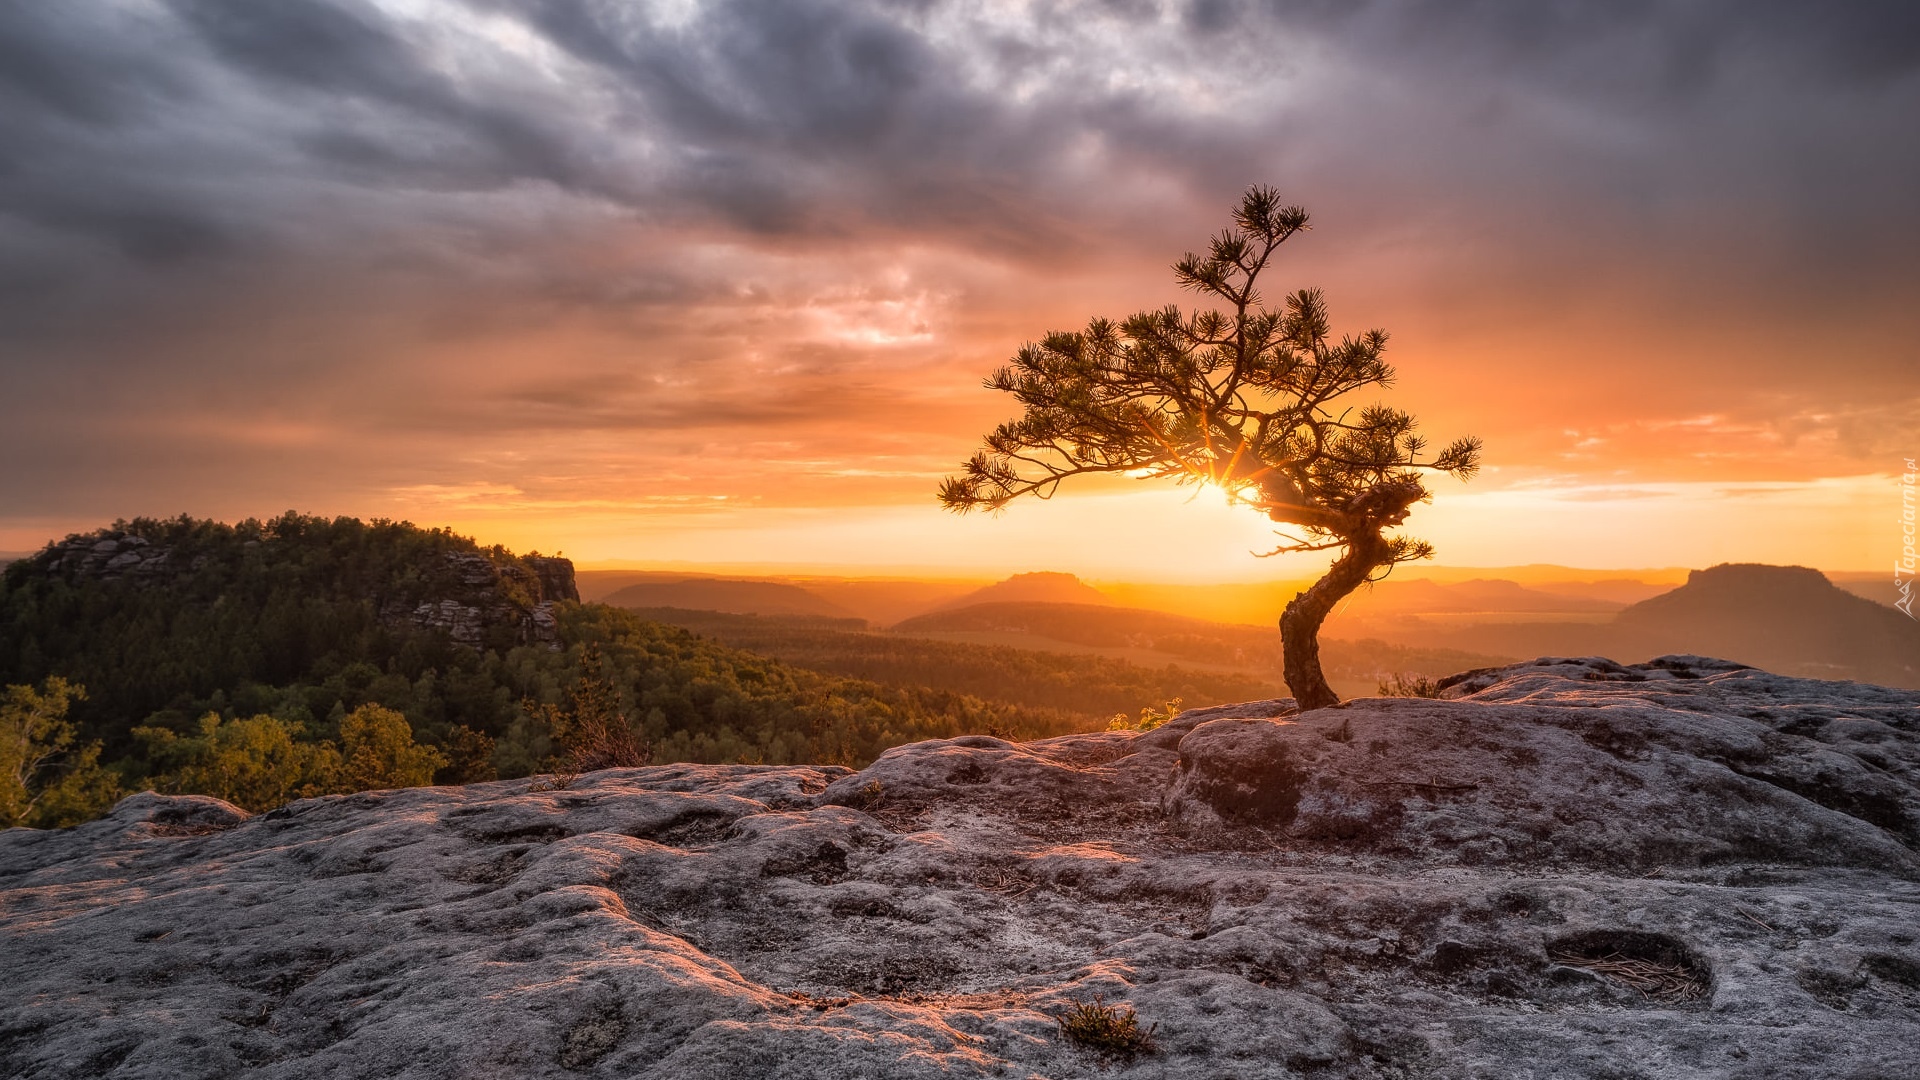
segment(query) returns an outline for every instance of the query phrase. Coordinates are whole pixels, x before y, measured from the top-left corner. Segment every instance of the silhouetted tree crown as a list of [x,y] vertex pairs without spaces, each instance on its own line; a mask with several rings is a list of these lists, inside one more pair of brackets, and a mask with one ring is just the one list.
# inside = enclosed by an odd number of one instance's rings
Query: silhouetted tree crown
[[1317,633],[1328,611],[1355,587],[1401,562],[1432,556],[1430,543],[1386,532],[1405,521],[1412,505],[1431,498],[1422,475],[1433,470],[1465,479],[1478,470],[1481,442],[1465,436],[1430,454],[1411,414],[1382,404],[1350,405],[1344,399],[1360,390],[1391,387],[1395,371],[1383,358],[1388,335],[1379,329],[1335,339],[1325,299],[1317,289],[1296,290],[1270,309],[1256,285],[1280,246],[1308,228],[1308,214],[1268,187],[1254,187],[1233,212],[1233,225],[1212,239],[1206,255],[1187,254],[1172,267],[1177,282],[1219,305],[1184,313],[1176,306],[1140,312],[1118,323],[1095,317],[1082,332],[1052,332],[988,378],[987,387],[1013,394],[1025,412],[991,431],[982,448],[939,488],[939,499],[949,510],[1001,509],[1020,495],[1050,498],[1064,479],[1081,474],[1118,473],[1212,484],[1298,531],[1272,552],[1341,550],[1328,574],[1291,603],[1282,619],[1287,680],[1304,710],[1336,702],[1318,667]]

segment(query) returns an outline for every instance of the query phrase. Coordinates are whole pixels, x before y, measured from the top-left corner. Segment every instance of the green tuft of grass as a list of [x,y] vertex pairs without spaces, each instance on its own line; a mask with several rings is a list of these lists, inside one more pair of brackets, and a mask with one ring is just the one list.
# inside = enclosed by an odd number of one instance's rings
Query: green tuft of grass
[[1154,1053],[1153,1034],[1158,1025],[1143,1029],[1139,1026],[1137,1014],[1131,1006],[1107,1005],[1102,997],[1096,996],[1092,1002],[1077,1002],[1063,1015],[1055,1019],[1065,1039],[1108,1059],[1131,1059],[1141,1054]]
[[1130,720],[1125,713],[1115,714],[1109,722],[1107,731],[1127,731],[1146,732],[1154,730],[1162,726],[1180,713],[1183,699],[1177,696],[1166,701],[1163,707],[1157,708],[1151,705],[1143,708],[1138,721]]

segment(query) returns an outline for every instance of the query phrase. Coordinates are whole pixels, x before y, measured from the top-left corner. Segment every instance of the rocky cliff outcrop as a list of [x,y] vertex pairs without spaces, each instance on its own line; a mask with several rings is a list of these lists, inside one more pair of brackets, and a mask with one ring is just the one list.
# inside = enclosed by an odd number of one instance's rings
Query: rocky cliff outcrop
[[518,643],[559,646],[553,607],[557,601],[579,601],[571,560],[559,557],[531,556],[516,560],[497,558],[485,552],[444,552],[439,556],[441,573],[428,575],[430,596],[409,595],[387,599],[380,608],[381,619],[390,624],[442,630],[459,643],[477,647],[484,645],[497,629],[510,629]]
[[[1367,699],[1297,717],[1286,700],[1187,713],[1162,728],[1016,743],[980,736],[898,747],[867,769],[676,765],[588,774],[565,791],[535,791],[524,781],[319,798],[253,817],[208,798],[133,796],[102,821],[55,834],[15,830],[0,836],[0,924],[9,983],[0,997],[0,1073],[29,1076],[849,1078],[853,1077],[1910,1077],[1920,1040],[1920,693],[1782,677],[1690,656],[1642,665],[1552,659],[1461,676],[1442,699]],[[1136,1057],[1106,1057],[1066,1037],[1056,1018],[1093,1001],[1133,1007],[1156,1047]]]
[[[580,601],[571,561],[561,557],[532,555],[516,557],[497,550],[440,550],[424,555],[402,588],[386,582],[356,598],[371,601],[386,624],[440,630],[462,644],[479,647],[500,641],[558,646],[553,606],[559,601]],[[183,559],[167,545],[126,530],[112,529],[68,537],[37,554],[32,561],[46,572],[76,578],[164,585],[208,569],[205,554]],[[242,547],[257,550],[275,540],[248,540]]]
[[150,578],[167,570],[172,564],[171,551],[163,546],[155,546],[146,538],[122,531],[103,530],[89,534],[70,536],[63,541],[51,545],[37,556],[51,571],[70,576],[85,576],[108,580],[117,580],[125,577]]

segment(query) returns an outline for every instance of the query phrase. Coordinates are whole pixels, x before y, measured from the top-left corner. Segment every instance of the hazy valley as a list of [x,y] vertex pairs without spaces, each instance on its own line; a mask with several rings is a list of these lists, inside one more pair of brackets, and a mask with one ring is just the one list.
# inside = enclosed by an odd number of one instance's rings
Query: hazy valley
[[[1884,579],[1852,574],[1829,577],[1803,568],[1733,565],[1701,571],[1659,571],[1648,580],[1542,567],[1520,568],[1517,578],[1467,577],[1457,570],[1379,582],[1356,593],[1329,618],[1322,645],[1330,680],[1343,695],[1369,695],[1380,681],[1402,674],[1435,677],[1538,655],[1599,655],[1639,661],[1671,652],[1721,656],[1796,675],[1920,687],[1920,628],[1891,607],[1893,592]],[[1278,684],[1280,674],[1279,634],[1271,627],[1194,615],[1231,609],[1222,593],[1280,608],[1306,582],[1237,586],[1094,586],[1064,574],[1036,572],[993,583],[728,578],[584,570],[579,575],[583,597],[646,612],[650,618],[699,630],[749,649],[851,673],[858,653],[898,651],[900,638],[1098,656],[1149,666],[1173,663],[1196,670],[1236,673]],[[818,634],[800,628],[817,620]]]

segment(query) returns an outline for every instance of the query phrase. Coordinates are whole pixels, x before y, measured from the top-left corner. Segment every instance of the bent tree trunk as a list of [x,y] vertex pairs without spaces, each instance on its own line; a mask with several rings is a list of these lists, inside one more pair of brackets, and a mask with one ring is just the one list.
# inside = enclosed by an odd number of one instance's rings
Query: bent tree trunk
[[1286,607],[1278,623],[1282,636],[1284,679],[1303,712],[1335,705],[1340,700],[1324,679],[1319,657],[1318,632],[1333,606],[1364,582],[1377,567],[1391,560],[1387,545],[1377,530],[1353,539],[1344,555],[1335,562],[1327,574],[1309,588],[1298,594]]

